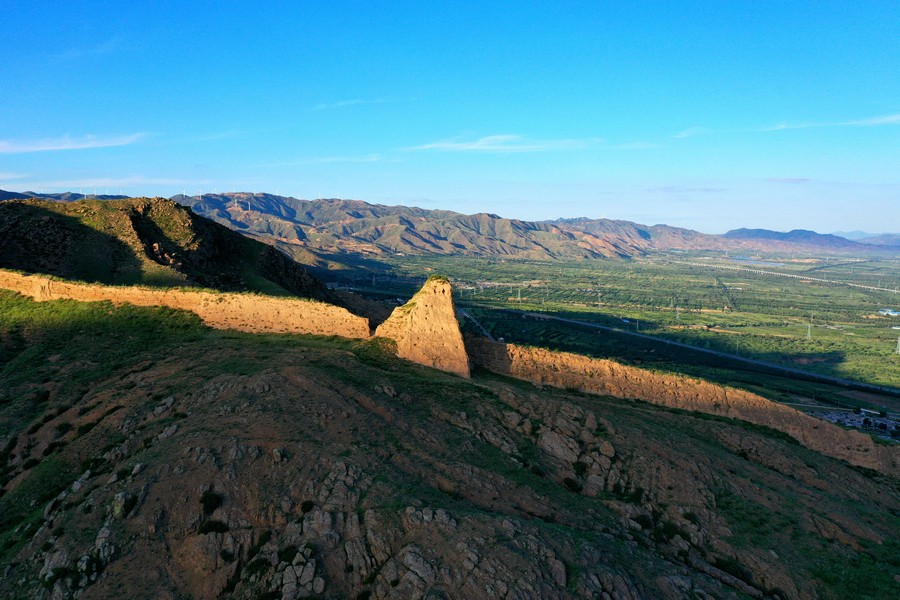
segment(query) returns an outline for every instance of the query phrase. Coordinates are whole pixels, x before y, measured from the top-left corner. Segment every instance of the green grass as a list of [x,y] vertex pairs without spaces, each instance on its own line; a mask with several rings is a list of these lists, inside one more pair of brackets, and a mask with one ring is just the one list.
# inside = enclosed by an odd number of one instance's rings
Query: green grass
[[[159,349],[174,344],[195,342],[211,333],[194,313],[164,308],[150,308],[127,305],[116,307],[106,302],[86,303],[64,300],[38,303],[12,292],[0,290],[0,334],[14,341],[6,346],[0,361],[0,381],[4,382],[6,402],[0,403],[0,436],[15,430],[51,408],[79,401],[96,383],[129,366],[159,357]],[[60,375],[62,369],[77,363],[78,369],[68,369],[65,376]],[[52,389],[54,401],[48,404],[51,395],[48,389]]]
[[41,520],[45,505],[73,482],[77,477],[74,467],[55,457],[50,457],[45,459],[32,469],[21,483],[13,490],[0,498],[0,563],[4,563],[8,557],[13,555],[28,541]]

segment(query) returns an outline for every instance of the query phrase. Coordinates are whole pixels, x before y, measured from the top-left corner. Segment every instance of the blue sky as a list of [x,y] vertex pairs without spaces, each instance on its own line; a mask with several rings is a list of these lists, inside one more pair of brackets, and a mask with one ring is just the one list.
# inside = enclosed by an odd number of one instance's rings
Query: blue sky
[[900,3],[894,1],[724,2],[266,2],[263,7],[239,2],[27,2],[0,0],[5,35],[0,60],[0,188],[10,190],[83,191],[167,196],[182,192],[265,191],[304,198],[339,197],[532,219],[589,216],[678,225],[715,233],[742,226],[785,229],[900,231]]

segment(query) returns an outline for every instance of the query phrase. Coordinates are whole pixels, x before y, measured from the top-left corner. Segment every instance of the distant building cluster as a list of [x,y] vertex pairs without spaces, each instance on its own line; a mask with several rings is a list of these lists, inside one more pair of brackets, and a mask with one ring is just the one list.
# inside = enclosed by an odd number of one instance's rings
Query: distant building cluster
[[821,411],[809,412],[810,415],[844,427],[856,429],[889,438],[900,439],[900,420],[896,417],[865,409],[858,409],[858,412],[830,411]]

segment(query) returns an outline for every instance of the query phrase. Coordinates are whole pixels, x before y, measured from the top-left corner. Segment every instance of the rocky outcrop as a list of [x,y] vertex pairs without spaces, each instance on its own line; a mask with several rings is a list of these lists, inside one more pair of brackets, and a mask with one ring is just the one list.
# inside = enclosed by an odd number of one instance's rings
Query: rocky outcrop
[[410,301],[394,310],[391,316],[377,328],[375,336],[393,339],[397,345],[397,355],[401,358],[469,378],[470,374],[469,361],[455,313],[450,282],[444,277],[432,276]]
[[40,301],[67,299],[82,301],[109,301],[116,304],[127,303],[139,306],[163,306],[195,312],[208,326],[219,329],[229,329],[257,333],[295,333],[338,336],[358,339],[371,337],[368,319],[354,315],[344,308],[311,300],[262,296],[246,293],[219,293],[176,288],[163,290],[130,286],[109,286],[94,284],[82,284],[0,270],[0,287],[16,291]]
[[564,352],[492,342],[482,338],[466,338],[467,350],[474,363],[495,372],[540,384],[627,399],[638,399],[656,404],[733,418],[768,427],[786,433],[808,448],[853,464],[893,475],[900,474],[900,452],[894,447],[876,446],[871,437],[858,432],[845,430],[783,405],[745,391],[721,386],[688,377],[658,373],[613,362]]

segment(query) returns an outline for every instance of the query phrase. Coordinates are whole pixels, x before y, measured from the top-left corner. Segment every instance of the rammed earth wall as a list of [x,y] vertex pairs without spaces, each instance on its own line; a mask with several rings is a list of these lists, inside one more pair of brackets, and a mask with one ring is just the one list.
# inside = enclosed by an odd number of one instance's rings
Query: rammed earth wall
[[40,301],[67,299],[83,301],[106,301],[144,306],[165,306],[194,312],[209,326],[220,329],[228,329],[258,333],[294,333],[341,336],[347,338],[370,338],[369,320],[352,314],[344,308],[312,300],[270,297],[244,293],[221,293],[183,289],[158,289],[129,286],[112,286],[62,281],[36,275],[29,275],[0,270],[0,288],[10,289]]
[[876,445],[870,436],[838,427],[752,393],[683,376],[664,374],[570,353],[491,342],[482,338],[466,338],[466,347],[472,363],[498,373],[540,384],[627,399],[637,399],[660,405],[729,417],[765,426],[786,433],[808,448],[853,464],[900,476],[900,448]]

